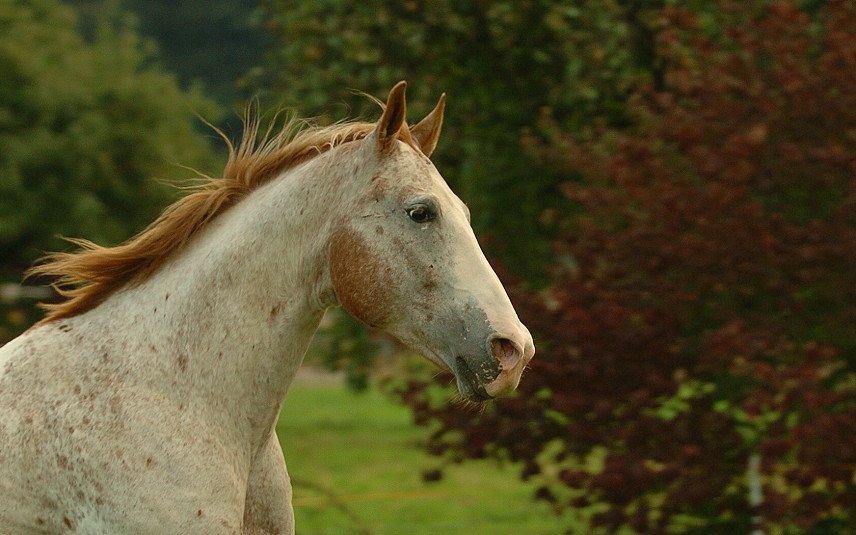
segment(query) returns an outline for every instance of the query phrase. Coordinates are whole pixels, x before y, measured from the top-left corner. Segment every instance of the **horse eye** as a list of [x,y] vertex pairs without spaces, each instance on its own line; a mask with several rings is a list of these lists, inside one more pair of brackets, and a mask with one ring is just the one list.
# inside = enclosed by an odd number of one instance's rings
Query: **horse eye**
[[421,223],[425,223],[433,220],[436,216],[429,206],[422,204],[417,204],[407,209],[407,214],[414,222]]

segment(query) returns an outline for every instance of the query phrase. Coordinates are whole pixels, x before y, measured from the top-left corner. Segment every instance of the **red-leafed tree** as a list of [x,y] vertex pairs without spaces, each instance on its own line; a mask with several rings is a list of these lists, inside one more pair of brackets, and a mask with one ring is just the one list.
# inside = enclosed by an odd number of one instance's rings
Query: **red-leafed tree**
[[538,496],[583,519],[593,533],[693,533],[838,534],[856,533],[856,186],[856,4],[848,0],[831,0],[802,8],[792,2],[720,2],[719,9],[702,14],[679,8],[664,8],[656,49],[664,72],[659,86],[642,86],[630,101],[634,126],[622,131],[600,130],[583,138],[546,117],[540,127],[546,136],[525,140],[532,154],[568,176],[563,190],[569,202],[556,243],[551,285],[543,291],[516,289],[512,298],[537,339],[539,350],[516,395],[475,414],[437,404],[427,383],[411,382],[400,393],[421,422],[436,426],[429,449],[459,459],[499,455],[524,463],[523,476],[539,483]]

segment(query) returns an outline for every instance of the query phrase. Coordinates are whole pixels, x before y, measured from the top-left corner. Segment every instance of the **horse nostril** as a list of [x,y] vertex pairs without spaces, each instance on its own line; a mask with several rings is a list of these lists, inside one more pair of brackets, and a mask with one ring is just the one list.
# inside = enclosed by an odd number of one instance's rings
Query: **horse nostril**
[[514,343],[507,339],[503,338],[496,338],[491,341],[491,349],[492,355],[496,358],[500,365],[500,370],[507,370],[515,368],[521,360],[521,352]]

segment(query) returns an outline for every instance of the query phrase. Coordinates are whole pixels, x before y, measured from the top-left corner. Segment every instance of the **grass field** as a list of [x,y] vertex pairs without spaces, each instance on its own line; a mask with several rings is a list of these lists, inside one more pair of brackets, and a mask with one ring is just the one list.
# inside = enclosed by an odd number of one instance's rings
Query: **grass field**
[[554,516],[545,504],[532,502],[532,488],[519,481],[516,468],[482,460],[449,467],[441,481],[427,484],[421,478],[422,471],[437,466],[438,461],[420,450],[418,444],[425,431],[412,424],[407,409],[397,405],[375,390],[360,394],[351,392],[336,381],[297,382],[291,389],[278,426],[278,431],[294,486],[294,503],[298,535],[370,534],[447,535],[558,535],[568,528]]

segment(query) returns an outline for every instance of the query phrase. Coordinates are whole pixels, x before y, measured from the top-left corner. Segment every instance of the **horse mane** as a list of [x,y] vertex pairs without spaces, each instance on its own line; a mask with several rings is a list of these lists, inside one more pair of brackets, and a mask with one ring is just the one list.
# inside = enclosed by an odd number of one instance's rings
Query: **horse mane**
[[103,247],[84,239],[66,239],[78,247],[79,251],[52,253],[43,258],[41,263],[28,271],[27,276],[44,276],[53,279],[52,286],[65,301],[39,304],[47,313],[41,323],[74,316],[95,308],[122,286],[144,282],[175,253],[214,218],[255,189],[289,169],[337,146],[366,137],[374,128],[375,124],[360,122],[338,123],[331,126],[310,126],[304,121],[290,118],[278,133],[272,134],[274,121],[260,137],[258,114],[249,112],[245,115],[243,134],[236,147],[223,132],[214,127],[215,131],[225,140],[228,148],[228,159],[221,178],[201,175],[189,193],[168,206],[156,219],[137,235],[116,247]]

